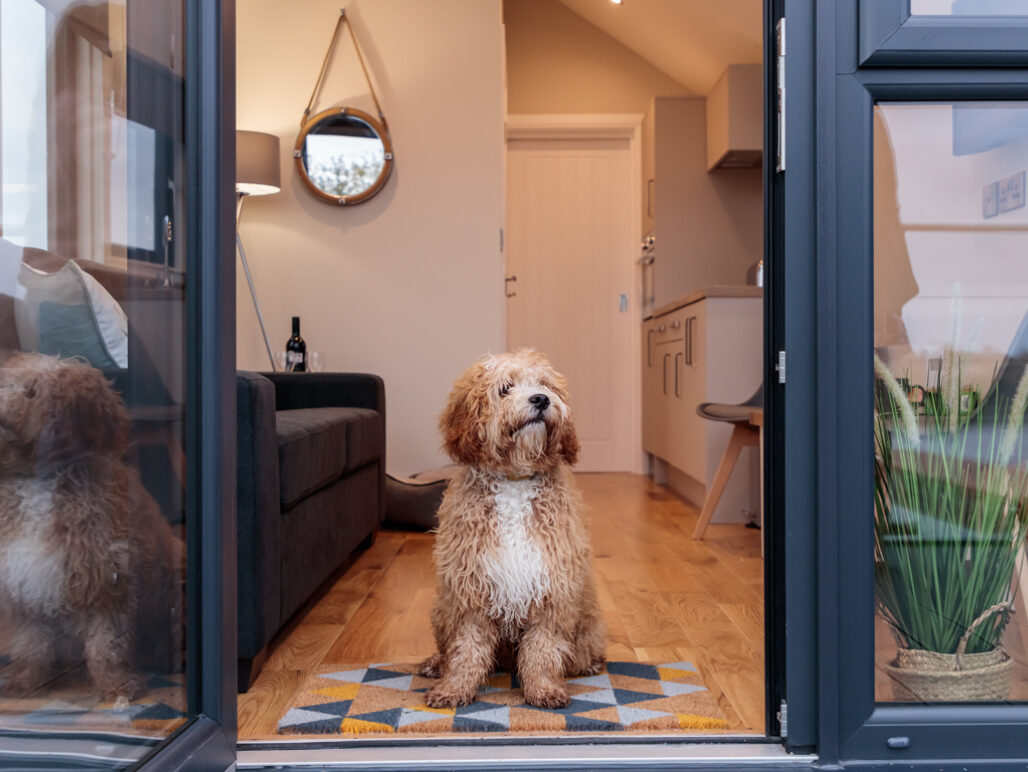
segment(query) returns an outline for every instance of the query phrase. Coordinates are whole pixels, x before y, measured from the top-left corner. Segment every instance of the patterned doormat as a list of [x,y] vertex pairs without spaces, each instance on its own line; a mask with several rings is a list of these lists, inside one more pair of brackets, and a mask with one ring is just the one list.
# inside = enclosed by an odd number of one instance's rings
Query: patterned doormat
[[495,732],[605,732],[627,730],[661,731],[678,730],[716,730],[728,727],[724,715],[691,662],[653,664],[610,661],[602,674],[568,679],[571,703],[563,709],[538,708],[525,704],[516,677],[506,673],[495,673],[481,689],[475,702],[452,710],[426,707],[424,694],[436,681],[417,675],[414,664],[378,664],[366,666],[324,666],[309,678],[295,703],[278,722],[279,734],[321,734]]
[[168,736],[187,720],[185,676],[181,674],[153,675],[146,680],[147,692],[137,700],[116,702],[104,701],[97,696],[88,681],[82,678],[68,678],[68,683],[42,689],[38,694],[24,698],[0,697],[0,734],[12,731],[47,728],[55,732],[62,730],[118,732],[141,736]]

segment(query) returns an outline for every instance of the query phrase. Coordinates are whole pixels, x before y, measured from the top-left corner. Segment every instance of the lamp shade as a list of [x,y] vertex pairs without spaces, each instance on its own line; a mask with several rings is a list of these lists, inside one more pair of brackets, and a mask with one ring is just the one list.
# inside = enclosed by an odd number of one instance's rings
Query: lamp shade
[[279,140],[277,136],[261,132],[247,131],[236,131],[236,193],[248,195],[267,195],[281,191],[279,155]]

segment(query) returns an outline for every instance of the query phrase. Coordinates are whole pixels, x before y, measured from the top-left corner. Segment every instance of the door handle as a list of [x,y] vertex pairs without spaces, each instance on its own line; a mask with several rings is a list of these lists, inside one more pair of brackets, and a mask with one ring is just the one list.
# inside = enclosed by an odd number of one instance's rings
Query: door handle
[[505,278],[505,296],[509,298],[515,296],[517,292],[511,292],[507,291],[511,282],[517,282],[517,278],[516,275],[512,275]]
[[652,327],[647,330],[647,366],[652,368],[652,336],[656,330]]

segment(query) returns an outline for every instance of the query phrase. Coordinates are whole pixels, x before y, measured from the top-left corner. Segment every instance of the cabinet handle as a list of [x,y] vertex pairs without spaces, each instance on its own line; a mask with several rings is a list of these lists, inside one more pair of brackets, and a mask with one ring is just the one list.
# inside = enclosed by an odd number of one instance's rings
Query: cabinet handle
[[695,363],[694,358],[693,335],[695,323],[697,317],[691,316],[686,320],[685,349],[685,364],[692,367]]
[[652,344],[651,342],[653,333],[655,332],[655,329],[651,327],[651,328],[647,330],[647,367],[652,367]]
[[665,353],[662,360],[662,390],[665,397],[668,393],[667,386],[667,363],[671,356],[671,353]]
[[657,329],[658,334],[659,333],[664,333],[666,329],[665,325],[660,325]]
[[679,373],[678,358],[682,357],[684,361],[684,354],[681,352],[676,352],[674,364],[675,368],[675,388],[674,393],[676,398],[679,398],[681,396],[679,383]]
[[671,323],[671,329],[676,329],[680,327],[682,323],[681,324],[681,320],[675,320],[675,321]]

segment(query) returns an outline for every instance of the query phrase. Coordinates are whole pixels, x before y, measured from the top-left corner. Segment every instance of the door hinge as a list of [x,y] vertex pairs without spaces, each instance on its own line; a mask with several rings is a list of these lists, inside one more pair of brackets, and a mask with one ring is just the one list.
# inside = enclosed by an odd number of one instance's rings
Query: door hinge
[[775,368],[778,374],[778,384],[786,384],[786,352],[783,350],[778,352],[778,359]]
[[786,97],[785,74],[786,34],[786,21],[784,17],[778,20],[776,27],[776,166],[776,172],[784,172],[786,165]]
[[788,710],[786,701],[782,700],[777,714],[780,730],[780,737],[784,739],[788,737]]

